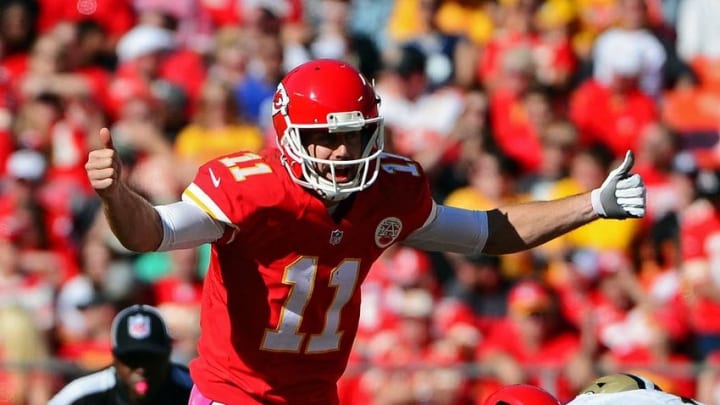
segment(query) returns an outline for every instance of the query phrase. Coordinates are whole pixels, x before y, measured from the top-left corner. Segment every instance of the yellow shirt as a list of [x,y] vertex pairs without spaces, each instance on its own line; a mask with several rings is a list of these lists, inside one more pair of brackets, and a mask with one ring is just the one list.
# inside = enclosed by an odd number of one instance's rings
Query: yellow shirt
[[[456,189],[449,194],[444,201],[444,205],[471,210],[488,210],[497,208],[498,204],[489,199],[470,186],[467,186]],[[511,279],[521,277],[528,274],[532,271],[532,258],[529,251],[501,256],[501,271],[504,276]],[[502,203],[507,204],[515,203],[527,200],[526,196],[520,195],[506,198]]]
[[264,146],[264,140],[261,132],[257,127],[250,125],[236,125],[228,126],[222,129],[210,130],[191,123],[179,133],[175,141],[175,152],[179,158],[193,161],[199,165],[219,156],[238,151],[244,151],[257,152]]

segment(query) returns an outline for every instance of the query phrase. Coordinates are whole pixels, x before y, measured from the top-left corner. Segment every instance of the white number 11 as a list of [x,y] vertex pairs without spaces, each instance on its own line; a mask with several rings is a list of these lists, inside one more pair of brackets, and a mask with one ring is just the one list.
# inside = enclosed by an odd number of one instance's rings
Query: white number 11
[[[273,329],[266,329],[261,347],[262,350],[299,353],[306,334],[299,332],[305,309],[312,295],[318,267],[316,258],[303,257],[286,268],[282,282],[291,286],[289,295],[282,307],[277,328]],[[339,344],[343,331],[339,330],[341,310],[348,302],[352,298],[358,279],[359,260],[348,260],[342,262],[332,270],[329,282],[330,286],[335,287],[335,294],[332,302],[326,313],[324,327],[321,333],[311,335],[304,353],[321,353],[339,350]]]

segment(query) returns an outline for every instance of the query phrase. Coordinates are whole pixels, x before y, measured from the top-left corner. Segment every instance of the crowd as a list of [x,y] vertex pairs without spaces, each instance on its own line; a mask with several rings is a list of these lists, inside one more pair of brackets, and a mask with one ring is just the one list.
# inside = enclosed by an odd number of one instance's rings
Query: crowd
[[511,202],[557,198],[597,188],[629,148],[636,153],[636,169],[647,185],[647,215],[641,220],[597,221],[530,251],[506,256],[430,254],[400,245],[387,249],[364,282],[360,327],[350,364],[340,384],[341,403],[412,404],[479,404],[501,385],[531,383],[544,387],[566,403],[599,375],[627,370],[653,379],[667,391],[720,405],[720,159],[720,3],[708,0],[143,0],[3,0],[0,9],[0,404],[43,404],[70,379],[112,363],[111,324],[117,312],[131,304],[150,304],[160,309],[173,338],[172,360],[183,365],[196,356],[200,296],[209,248],[138,254],[124,249],[110,231],[83,167],[100,128],[109,126],[129,184],[155,204],[175,201],[205,160],[237,150],[257,151],[275,143],[270,114],[273,94],[282,75],[303,62],[318,58],[343,59],[372,79],[382,102],[387,150],[418,160],[429,177],[436,202],[480,211]]

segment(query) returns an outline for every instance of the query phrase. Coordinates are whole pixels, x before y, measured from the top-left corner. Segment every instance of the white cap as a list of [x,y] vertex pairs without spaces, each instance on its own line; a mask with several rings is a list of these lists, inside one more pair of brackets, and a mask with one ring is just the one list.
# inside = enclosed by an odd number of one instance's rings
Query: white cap
[[175,47],[174,33],[170,30],[158,27],[146,25],[138,25],[121,37],[117,44],[116,51],[119,60],[122,62],[130,60],[159,51],[170,50]]
[[638,48],[631,46],[618,46],[616,49],[616,53],[614,57],[608,59],[609,68],[616,74],[624,76],[635,76],[641,73],[642,67],[642,57]]
[[605,33],[599,37],[596,42],[593,55],[594,63],[594,74],[601,82],[608,83],[612,79],[613,75],[633,76],[639,75],[643,68],[643,60],[642,47],[634,36],[628,34],[617,30],[613,30]]
[[45,157],[37,151],[26,149],[14,151],[8,158],[6,165],[7,174],[13,178],[34,181],[40,180],[45,173],[47,165]]

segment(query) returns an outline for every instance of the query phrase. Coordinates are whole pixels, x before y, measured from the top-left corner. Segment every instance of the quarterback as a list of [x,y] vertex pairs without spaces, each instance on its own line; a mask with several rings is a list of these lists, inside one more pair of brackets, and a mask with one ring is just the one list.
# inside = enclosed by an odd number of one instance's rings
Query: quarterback
[[634,160],[631,152],[597,190],[568,198],[507,206],[487,211],[471,211],[445,207],[434,202],[422,167],[413,160],[383,152],[383,119],[379,110],[380,101],[371,83],[348,63],[331,60],[314,60],[295,68],[280,81],[273,102],[273,122],[278,146],[258,154],[241,151],[217,158],[202,165],[178,202],[157,207],[150,204],[121,180],[121,164],[107,128],[98,133],[104,146],[89,153],[86,172],[103,205],[105,216],[118,239],[129,249],[140,252],[184,248],[212,243],[212,253],[203,293],[199,355],[189,366],[195,385],[191,404],[337,404],[336,382],[344,371],[357,329],[360,306],[360,286],[374,260],[394,242],[422,249],[475,254],[506,254],[531,248],[599,218],[638,218],[645,214],[645,188],[641,178],[630,172]]

